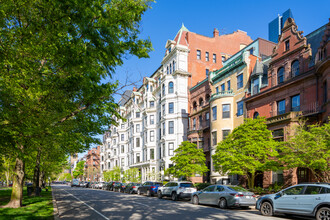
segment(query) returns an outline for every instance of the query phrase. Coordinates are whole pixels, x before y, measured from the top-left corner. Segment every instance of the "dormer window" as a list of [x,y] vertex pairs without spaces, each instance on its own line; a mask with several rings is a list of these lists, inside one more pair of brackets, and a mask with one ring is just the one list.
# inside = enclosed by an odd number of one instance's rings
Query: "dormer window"
[[286,42],[285,40],[285,51],[288,51],[290,48],[290,43],[288,39]]

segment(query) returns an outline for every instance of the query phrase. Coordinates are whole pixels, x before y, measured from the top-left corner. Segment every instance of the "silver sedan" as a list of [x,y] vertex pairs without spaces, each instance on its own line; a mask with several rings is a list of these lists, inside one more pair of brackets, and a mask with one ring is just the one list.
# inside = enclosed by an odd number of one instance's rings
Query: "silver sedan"
[[198,191],[192,194],[192,198],[191,200],[193,204],[200,204],[217,205],[221,208],[224,209],[228,207],[234,207],[232,206],[241,207],[255,206],[256,200],[254,193],[250,192],[242,187],[236,186],[216,185],[212,185],[200,191]]

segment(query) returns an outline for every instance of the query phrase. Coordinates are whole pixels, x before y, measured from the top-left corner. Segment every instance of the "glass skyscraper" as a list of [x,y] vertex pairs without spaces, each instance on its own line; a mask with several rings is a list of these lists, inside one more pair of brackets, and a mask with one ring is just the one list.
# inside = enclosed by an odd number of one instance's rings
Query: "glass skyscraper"
[[294,18],[293,17],[292,13],[290,9],[289,9],[286,11],[281,15],[279,14],[277,18],[276,18],[272,21],[269,24],[268,40],[277,43],[278,41],[278,37],[281,33],[281,29],[283,28],[285,22],[289,17],[292,18]]

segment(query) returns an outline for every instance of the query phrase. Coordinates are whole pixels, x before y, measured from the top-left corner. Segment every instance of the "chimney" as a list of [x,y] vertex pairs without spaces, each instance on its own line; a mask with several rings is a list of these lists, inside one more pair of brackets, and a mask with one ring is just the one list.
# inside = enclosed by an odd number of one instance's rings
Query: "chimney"
[[214,28],[213,35],[213,37],[219,36],[219,30],[216,28]]
[[133,92],[136,92],[137,90],[137,88],[135,87],[133,87]]

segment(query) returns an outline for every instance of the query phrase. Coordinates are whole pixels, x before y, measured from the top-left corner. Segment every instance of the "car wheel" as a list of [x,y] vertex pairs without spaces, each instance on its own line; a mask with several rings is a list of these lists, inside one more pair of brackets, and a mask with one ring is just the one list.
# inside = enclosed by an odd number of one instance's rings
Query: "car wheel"
[[219,207],[222,209],[226,209],[227,207],[227,202],[225,198],[221,198],[219,202]]
[[261,205],[260,210],[261,214],[267,216],[272,216],[273,214],[273,208],[270,202],[263,202]]
[[129,191],[130,194],[134,194],[134,191],[132,190]]
[[161,191],[158,191],[157,195],[158,197],[158,199],[162,199],[162,195]]
[[330,208],[328,207],[323,207],[319,209],[316,214],[316,220],[323,220],[330,219]]
[[141,195],[141,191],[139,189],[137,192],[138,195]]
[[192,200],[192,202],[194,205],[198,205],[199,204],[199,200],[198,196],[195,195]]
[[150,197],[151,195],[151,193],[149,189],[147,192],[147,197]]
[[174,202],[175,201],[177,200],[177,196],[176,192],[173,192],[171,198]]

